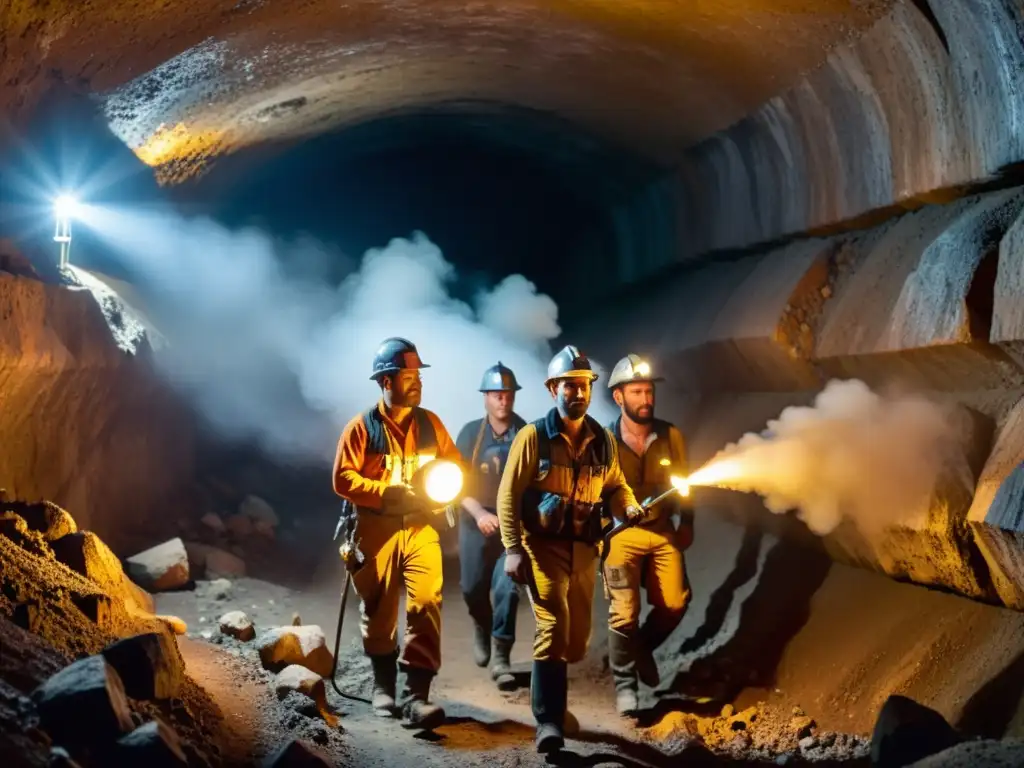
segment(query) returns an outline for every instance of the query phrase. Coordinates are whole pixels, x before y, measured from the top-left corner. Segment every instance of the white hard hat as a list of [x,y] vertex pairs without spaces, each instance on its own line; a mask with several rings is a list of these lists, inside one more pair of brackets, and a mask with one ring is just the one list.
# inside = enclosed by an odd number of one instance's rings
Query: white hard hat
[[633,382],[655,382],[664,381],[663,377],[654,377],[650,364],[638,355],[634,354],[629,354],[617,362],[611,373],[608,385],[610,389]]

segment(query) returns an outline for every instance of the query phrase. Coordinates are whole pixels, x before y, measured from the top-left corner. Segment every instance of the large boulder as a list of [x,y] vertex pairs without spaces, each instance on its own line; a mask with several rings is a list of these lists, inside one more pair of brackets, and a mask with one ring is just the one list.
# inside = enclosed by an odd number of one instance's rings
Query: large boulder
[[188,584],[190,577],[188,556],[184,544],[180,538],[175,538],[125,559],[128,574],[137,584],[150,591],[156,592],[179,588]]
[[118,674],[99,654],[75,662],[50,678],[34,691],[32,697],[44,728],[57,743],[67,746],[86,746],[111,743],[134,727],[124,688]]
[[982,472],[968,516],[975,538],[987,563],[997,593],[1005,605],[1020,610],[1024,609],[1024,398],[1012,410],[1002,427]]
[[269,669],[279,669],[293,664],[302,666],[324,677],[330,675],[333,665],[333,655],[328,649],[325,636],[321,628],[315,625],[278,627],[270,629],[261,634],[257,640],[257,646],[263,666]]
[[233,554],[217,547],[197,542],[186,542],[185,546],[188,556],[189,566],[194,577],[202,576],[208,579],[213,579],[219,577],[238,578],[246,575],[246,566],[245,561]]
[[261,521],[275,527],[280,523],[279,519],[276,513],[269,503],[258,496],[252,495],[248,495],[241,503],[239,507],[239,513],[249,518],[254,522]]
[[147,700],[166,700],[177,696],[185,676],[184,665],[173,636],[167,631],[140,634],[117,641],[103,650],[102,654],[110,666],[117,671],[127,693],[132,699]]
[[51,543],[52,548],[57,560],[93,582],[106,592],[123,600],[126,605],[150,613],[155,609],[152,597],[146,592],[131,582],[125,574],[117,557],[94,533],[86,531],[69,534]]

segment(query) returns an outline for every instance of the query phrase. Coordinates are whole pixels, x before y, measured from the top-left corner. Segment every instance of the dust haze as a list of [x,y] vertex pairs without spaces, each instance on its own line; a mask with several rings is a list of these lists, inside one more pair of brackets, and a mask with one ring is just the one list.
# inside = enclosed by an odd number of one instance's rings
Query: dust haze
[[964,424],[961,416],[946,406],[920,395],[894,392],[876,393],[860,380],[832,380],[809,407],[788,407],[759,434],[750,433],[721,451],[690,477],[694,485],[710,485],[761,494],[767,508],[778,515],[793,509],[814,534],[826,535],[848,518],[866,535],[878,534],[887,526],[916,519],[926,508],[941,474],[956,457]]
[[[231,438],[256,440],[283,459],[330,461],[341,429],[351,417],[374,405],[381,392],[369,378],[373,354],[384,337],[403,336],[416,344],[425,363],[423,405],[439,414],[453,438],[464,423],[483,414],[482,396],[477,392],[484,369],[500,361],[514,371],[523,389],[517,394],[516,411],[527,420],[541,417],[553,404],[543,383],[554,340],[560,335],[557,304],[522,275],[509,275],[466,302],[452,296],[458,275],[436,244],[421,232],[394,239],[354,260],[316,239],[282,242],[257,229],[230,230],[206,218],[188,219],[164,213],[91,211],[88,223],[134,274],[155,306],[147,308],[170,344],[156,356],[157,365],[174,385],[185,392],[219,431]],[[606,424],[614,407],[597,386],[590,413]],[[325,279],[328,265],[347,264],[348,272],[338,286]]]

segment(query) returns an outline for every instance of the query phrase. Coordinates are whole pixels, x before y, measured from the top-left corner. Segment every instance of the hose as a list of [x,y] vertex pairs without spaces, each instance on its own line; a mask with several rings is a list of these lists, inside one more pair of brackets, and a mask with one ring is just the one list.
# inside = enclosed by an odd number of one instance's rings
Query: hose
[[334,658],[330,678],[331,685],[338,694],[344,698],[370,705],[370,699],[346,692],[340,689],[336,682],[336,676],[339,660],[340,645],[344,619],[352,573],[346,570],[346,574],[342,590],[334,650]]

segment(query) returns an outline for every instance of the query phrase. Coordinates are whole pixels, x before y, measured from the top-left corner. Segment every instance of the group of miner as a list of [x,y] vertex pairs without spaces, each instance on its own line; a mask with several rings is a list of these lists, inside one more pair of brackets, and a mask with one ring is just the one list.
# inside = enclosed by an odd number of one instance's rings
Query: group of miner
[[[539,753],[562,750],[567,719],[567,665],[583,660],[590,641],[594,593],[599,568],[609,606],[609,663],[615,680],[617,712],[627,716],[639,712],[638,680],[653,688],[660,683],[653,651],[666,640],[681,620],[690,596],[682,554],[692,541],[692,508],[676,493],[650,507],[650,501],[670,487],[670,474],[685,474],[685,444],[678,428],[654,417],[656,379],[648,363],[631,354],[619,361],[607,382],[621,415],[605,428],[587,414],[597,375],[589,359],[574,346],[566,346],[550,360],[545,384],[555,404],[545,416],[529,424],[514,411],[516,392],[521,389],[512,370],[499,363],[485,371],[481,385],[485,415],[464,425],[455,442],[437,415],[421,406],[423,362],[414,344],[402,338],[387,338],[376,351],[372,375],[382,391],[379,403],[344,426],[333,471],[334,490],[351,506],[343,557],[360,602],[361,636],[373,673],[372,707],[379,716],[403,718],[405,726],[429,731],[445,722],[444,709],[429,701],[430,686],[441,665],[442,549],[431,504],[413,490],[410,479],[425,460],[449,459],[466,469],[458,519],[461,587],[475,629],[474,658],[502,689],[515,684],[510,663],[520,596],[528,595],[535,619],[530,697]],[[397,640],[400,590],[406,594],[406,632],[400,651]],[[602,517],[624,524],[618,534],[602,542]],[[641,626],[641,586],[651,608]],[[404,691],[397,697],[398,669],[404,672]]]

